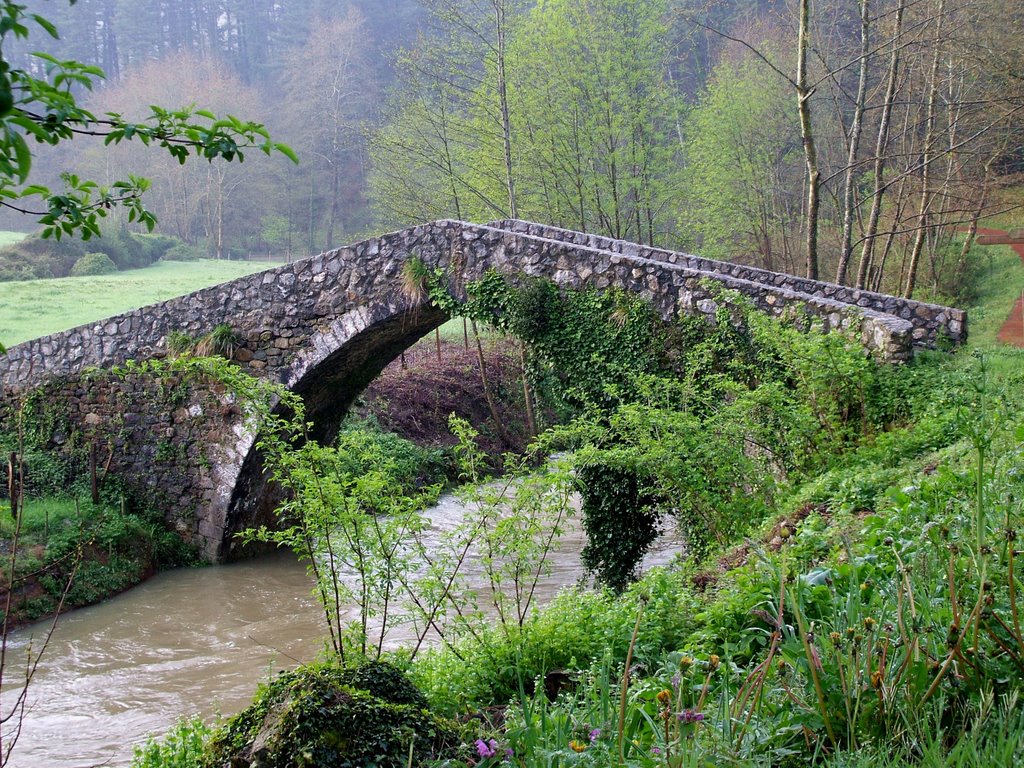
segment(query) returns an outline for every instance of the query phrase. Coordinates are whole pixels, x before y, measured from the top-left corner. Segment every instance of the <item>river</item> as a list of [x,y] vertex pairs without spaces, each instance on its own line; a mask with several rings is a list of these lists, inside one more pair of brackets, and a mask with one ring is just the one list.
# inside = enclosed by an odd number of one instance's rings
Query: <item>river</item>
[[[166,572],[109,601],[62,616],[29,690],[29,708],[9,768],[120,768],[131,763],[132,745],[163,732],[180,717],[232,715],[248,705],[257,684],[271,673],[314,658],[323,645],[322,615],[313,597],[305,568],[289,555],[281,554],[229,565]],[[561,587],[578,581],[582,572],[578,557],[584,538],[576,529],[564,536],[537,598],[542,604]],[[428,513],[436,526],[445,527],[461,517],[462,509],[455,497],[446,496]],[[644,566],[668,562],[681,548],[679,540],[667,535],[658,541]],[[39,638],[45,627],[36,624],[12,635],[13,659],[21,658],[31,637]]]

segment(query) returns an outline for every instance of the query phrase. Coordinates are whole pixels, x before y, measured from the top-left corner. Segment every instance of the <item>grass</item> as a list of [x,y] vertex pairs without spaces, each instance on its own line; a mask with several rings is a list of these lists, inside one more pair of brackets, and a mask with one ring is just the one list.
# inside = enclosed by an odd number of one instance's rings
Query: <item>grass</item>
[[26,233],[11,231],[6,231],[0,230],[0,247],[2,247],[13,244],[27,237]]
[[206,260],[194,262],[161,262],[146,268],[106,276],[65,278],[3,283],[0,287],[0,339],[7,346],[71,328],[270,268],[276,264]]

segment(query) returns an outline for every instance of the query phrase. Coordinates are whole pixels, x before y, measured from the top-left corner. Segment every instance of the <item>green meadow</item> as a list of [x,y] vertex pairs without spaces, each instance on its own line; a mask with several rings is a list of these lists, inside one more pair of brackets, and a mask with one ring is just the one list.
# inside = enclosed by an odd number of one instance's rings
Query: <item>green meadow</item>
[[26,233],[0,230],[0,248],[18,242],[26,237]]
[[160,262],[150,267],[105,276],[79,277],[0,283],[0,342],[8,346],[105,318],[136,308],[185,294],[275,266],[271,263],[204,260],[193,262]]

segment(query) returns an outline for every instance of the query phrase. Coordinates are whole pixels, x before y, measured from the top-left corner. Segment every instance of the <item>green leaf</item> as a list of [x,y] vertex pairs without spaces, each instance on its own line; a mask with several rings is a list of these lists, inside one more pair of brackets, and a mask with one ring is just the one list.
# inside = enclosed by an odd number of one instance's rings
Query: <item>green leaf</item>
[[45,18],[37,14],[31,14],[30,17],[54,39],[59,39],[59,35],[56,26],[51,22]]
[[295,164],[299,164],[299,157],[291,147],[282,143],[273,143],[273,149],[281,153]]
[[15,152],[17,165],[17,175],[20,182],[27,180],[32,164],[32,156],[27,144],[21,135],[15,134],[11,138],[11,143]]

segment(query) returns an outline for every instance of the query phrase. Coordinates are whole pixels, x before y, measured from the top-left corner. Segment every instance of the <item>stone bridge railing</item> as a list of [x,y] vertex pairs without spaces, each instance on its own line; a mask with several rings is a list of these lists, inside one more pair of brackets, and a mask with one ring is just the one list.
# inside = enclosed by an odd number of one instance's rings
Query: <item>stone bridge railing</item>
[[821,299],[826,299],[895,316],[911,323],[913,344],[919,347],[934,347],[940,343],[959,345],[966,340],[967,331],[966,312],[961,309],[927,303],[767,270],[736,263],[717,261],[684,253],[655,248],[625,241],[518,220],[502,220],[487,225],[505,230],[653,260],[660,261],[715,275],[729,276],[755,284],[770,286]]
[[891,359],[905,359],[914,347],[932,347],[942,338],[955,345],[966,338],[966,313],[962,310],[932,305],[605,238],[519,221],[500,222],[483,226],[451,221],[440,221],[372,239],[297,262],[12,347],[0,362],[0,386],[18,388],[92,367],[107,367],[160,353],[171,331],[199,336],[220,323],[228,323],[244,337],[239,362],[257,373],[265,371],[286,384],[296,383],[289,369],[310,339],[333,319],[362,307],[373,316],[382,314],[374,306],[394,307],[401,263],[413,253],[432,266],[450,267],[452,247],[460,241],[465,245],[464,278],[473,279],[492,267],[504,272],[548,277],[567,287],[618,287],[645,295],[667,316],[679,311],[712,312],[716,285],[739,291],[765,311],[776,315],[796,305],[820,319],[825,329],[860,327],[865,345]]

